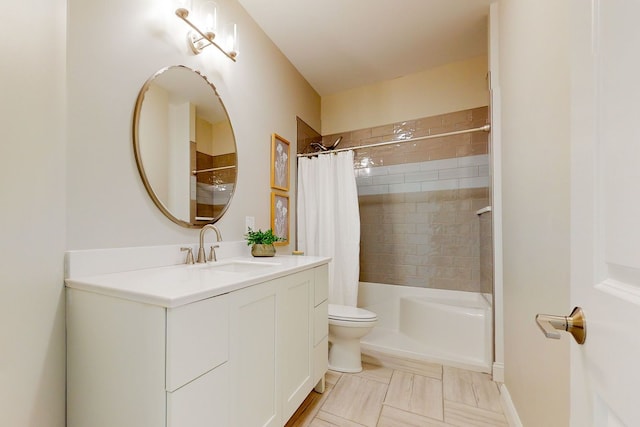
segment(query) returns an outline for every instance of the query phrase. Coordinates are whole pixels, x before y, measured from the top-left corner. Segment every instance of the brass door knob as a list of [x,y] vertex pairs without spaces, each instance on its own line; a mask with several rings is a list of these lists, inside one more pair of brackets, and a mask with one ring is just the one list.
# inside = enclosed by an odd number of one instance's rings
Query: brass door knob
[[561,334],[557,331],[566,331],[571,334],[578,344],[583,344],[586,339],[586,321],[582,307],[575,307],[569,316],[561,316],[541,314],[536,315],[536,322],[539,327],[547,338],[556,339],[560,339]]

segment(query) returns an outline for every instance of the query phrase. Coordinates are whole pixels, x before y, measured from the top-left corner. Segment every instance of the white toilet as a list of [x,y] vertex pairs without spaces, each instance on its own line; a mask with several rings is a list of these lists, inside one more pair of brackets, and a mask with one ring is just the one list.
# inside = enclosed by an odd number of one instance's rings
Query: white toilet
[[328,304],[329,342],[330,342],[329,359],[329,369],[336,371],[349,373],[362,372],[360,345],[360,338],[370,332],[377,322],[377,315],[370,311],[355,307],[332,304]]

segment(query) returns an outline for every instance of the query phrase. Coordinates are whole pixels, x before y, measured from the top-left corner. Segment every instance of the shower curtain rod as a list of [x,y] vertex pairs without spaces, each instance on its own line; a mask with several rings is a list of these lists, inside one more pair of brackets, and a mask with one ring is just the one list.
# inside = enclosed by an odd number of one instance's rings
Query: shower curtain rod
[[390,145],[436,138],[483,131],[488,133],[491,129],[491,125],[488,124],[480,127],[457,131],[448,132],[409,139],[390,141],[378,143],[359,146],[341,148],[332,150],[315,152],[313,153],[297,154],[297,157],[309,157],[321,154],[327,154],[345,151]]

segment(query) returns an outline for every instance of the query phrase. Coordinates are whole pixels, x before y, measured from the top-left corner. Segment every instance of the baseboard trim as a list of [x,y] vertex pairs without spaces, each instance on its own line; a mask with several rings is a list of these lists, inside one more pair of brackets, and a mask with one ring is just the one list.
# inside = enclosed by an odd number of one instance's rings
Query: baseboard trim
[[502,363],[494,362],[492,368],[492,378],[494,382],[503,383],[504,383],[504,364]]
[[505,416],[510,427],[524,427],[519,417],[510,395],[508,391],[507,387],[503,382],[500,387],[501,402]]

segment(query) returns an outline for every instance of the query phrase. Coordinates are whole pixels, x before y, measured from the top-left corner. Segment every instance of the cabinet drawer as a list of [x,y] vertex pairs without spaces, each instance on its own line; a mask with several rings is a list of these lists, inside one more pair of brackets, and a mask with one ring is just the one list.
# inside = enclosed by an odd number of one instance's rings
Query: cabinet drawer
[[323,338],[327,337],[328,333],[328,301],[324,300],[321,304],[314,308],[314,346],[318,344]]
[[315,284],[314,289],[314,306],[317,306],[328,298],[328,263],[323,265],[315,268],[314,271],[314,280]]
[[175,308],[167,309],[166,329],[167,333],[166,350],[166,391],[173,391],[226,361],[228,357],[229,324],[228,301],[227,294]]
[[167,392],[167,427],[196,427],[229,426],[229,371],[228,364],[223,364],[174,392]]

